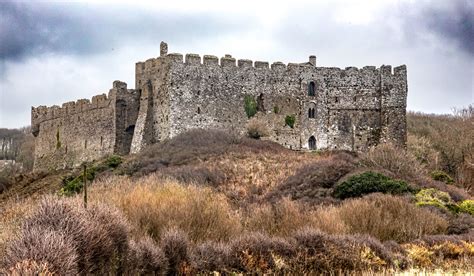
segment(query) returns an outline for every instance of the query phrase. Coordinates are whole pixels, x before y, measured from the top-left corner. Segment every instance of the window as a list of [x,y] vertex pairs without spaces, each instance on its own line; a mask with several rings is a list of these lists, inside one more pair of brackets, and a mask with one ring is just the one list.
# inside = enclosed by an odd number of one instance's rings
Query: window
[[315,85],[314,81],[310,81],[312,82],[309,82],[308,87],[308,96],[315,96]]
[[309,108],[308,111],[308,118],[315,118],[315,108]]
[[311,136],[308,141],[308,146],[310,150],[315,150],[316,148],[316,140],[314,136]]

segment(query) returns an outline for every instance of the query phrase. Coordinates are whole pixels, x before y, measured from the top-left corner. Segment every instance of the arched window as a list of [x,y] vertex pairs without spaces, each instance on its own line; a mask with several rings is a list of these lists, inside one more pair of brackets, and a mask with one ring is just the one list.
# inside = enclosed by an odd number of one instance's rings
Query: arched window
[[308,146],[310,150],[315,150],[316,148],[316,140],[314,136],[311,136],[308,141]]
[[315,85],[314,81],[310,81],[308,85],[308,96],[315,96]]
[[315,108],[309,108],[308,111],[308,118],[315,118]]

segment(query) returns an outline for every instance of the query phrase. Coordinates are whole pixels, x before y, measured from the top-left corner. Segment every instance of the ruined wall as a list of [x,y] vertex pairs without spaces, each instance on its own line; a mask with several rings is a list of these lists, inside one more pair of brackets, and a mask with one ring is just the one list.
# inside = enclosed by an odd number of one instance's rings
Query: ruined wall
[[169,137],[169,99],[168,88],[170,84],[168,75],[169,73],[169,59],[162,57],[149,59],[145,62],[138,62],[136,65],[136,89],[141,92],[139,113],[131,149],[132,154],[138,152],[146,146],[160,141]]
[[[124,154],[139,152],[148,145],[167,139],[194,128],[208,128],[221,129],[241,135],[245,134],[248,117],[245,111],[245,99],[251,97],[257,104],[256,118],[266,124],[270,131],[270,139],[292,149],[338,149],[362,151],[381,142],[391,142],[404,146],[406,142],[406,107],[407,85],[406,66],[398,66],[392,71],[391,66],[355,68],[350,66],[344,69],[316,67],[316,56],[310,56],[308,62],[299,64],[293,63],[286,65],[280,62],[272,63],[241,59],[237,60],[228,55],[220,59],[206,54],[203,58],[195,54],[178,54],[168,54],[166,42],[160,44],[160,56],[135,64],[135,90],[128,89],[125,83],[115,81],[108,95],[95,96],[92,100],[81,100],[51,107],[32,108],[32,133],[36,136],[35,169],[43,169],[76,166],[84,161],[94,160],[113,153]],[[293,127],[285,125],[286,116],[295,116],[296,121]]]
[[123,108],[123,100],[128,101],[134,97],[125,95],[134,92],[126,90],[126,84],[116,81],[108,94],[94,96],[91,101],[84,99],[73,102],[64,103],[62,107],[56,106],[48,107],[42,106],[32,109],[32,131],[35,137],[35,170],[44,170],[78,166],[85,161],[91,161],[124,149],[122,145],[116,142],[116,136],[123,140],[126,135],[120,133],[124,126],[116,128],[117,109],[116,104],[120,105],[119,110],[125,117],[130,116],[130,121],[133,121],[133,112],[127,114],[127,108]]
[[[255,99],[259,107],[256,117],[266,123],[271,130],[271,139],[291,149],[309,148],[309,138],[314,136],[317,149],[340,149],[361,151],[382,141],[392,140],[400,144],[405,144],[406,66],[397,67],[394,74],[386,65],[381,68],[370,66],[359,69],[351,66],[345,69],[316,67],[312,61],[302,64],[284,64],[277,61],[270,66],[267,62],[253,62],[249,60],[236,60],[230,56],[223,57],[220,61],[215,56],[205,56],[202,60],[197,54],[187,54],[183,63],[183,56],[179,54],[167,55],[169,63],[170,138],[191,128],[218,128],[243,134],[248,120],[244,107],[244,98],[248,95]],[[296,122],[293,129],[285,125],[286,115],[296,115]],[[314,83],[314,95],[308,95],[310,82]],[[308,116],[309,109],[314,109],[314,116]]]

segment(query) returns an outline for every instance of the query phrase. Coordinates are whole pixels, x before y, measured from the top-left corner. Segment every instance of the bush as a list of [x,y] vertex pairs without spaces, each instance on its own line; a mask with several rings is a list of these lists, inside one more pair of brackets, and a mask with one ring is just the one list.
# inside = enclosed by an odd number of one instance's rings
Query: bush
[[296,119],[295,115],[291,114],[293,115],[287,115],[285,118],[285,125],[289,126],[290,128],[294,128],[294,126]]
[[439,165],[440,155],[434,148],[430,140],[425,137],[412,134],[408,132],[407,139],[407,151],[411,154],[425,167],[431,171],[439,169]]
[[431,174],[430,173],[432,179],[434,180],[443,182],[447,184],[453,184],[454,182],[454,180],[446,173],[442,171],[436,170],[434,171],[432,171]]
[[287,258],[292,256],[295,249],[291,243],[283,239],[269,237],[263,234],[256,232],[258,233],[248,233],[238,237],[230,242],[231,251],[230,263],[234,265],[234,268],[240,271],[247,272],[260,273],[260,274],[272,271],[279,268],[279,262],[280,258]]
[[265,123],[255,118],[251,118],[247,124],[247,133],[250,138],[256,139],[260,139],[261,137],[265,137],[269,135],[269,130]]
[[117,168],[122,162],[122,158],[120,156],[116,155],[112,155],[107,158],[105,162],[105,165],[110,168]]
[[354,157],[346,153],[340,152],[327,157],[319,159],[301,167],[280,184],[273,192],[270,196],[275,198],[280,196],[289,197],[294,200],[302,200],[317,204],[324,202],[330,202],[334,201],[331,197],[331,188],[345,175],[355,168]]
[[86,210],[82,209],[79,201],[71,200],[59,199],[52,197],[47,197],[42,200],[37,208],[30,216],[26,218],[21,229],[38,229],[38,231],[45,229],[58,232],[64,235],[76,251],[77,259],[77,268],[80,273],[110,273],[116,269],[118,273],[123,269],[122,265],[127,252],[128,236],[128,227],[127,223],[115,210],[102,205],[92,206]]
[[399,180],[394,180],[382,174],[368,171],[370,172],[364,172],[364,173],[352,176],[346,180],[336,186],[333,193],[334,197],[338,198],[343,199],[354,197],[359,197],[366,194],[379,192],[383,193],[398,194],[406,193],[414,190],[408,186],[406,182]]
[[169,268],[168,275],[183,275],[186,271],[189,265],[190,257],[190,246],[187,235],[183,231],[175,229],[169,229],[164,232],[161,241],[161,246],[163,250],[164,254],[168,261]]
[[230,271],[237,264],[232,263],[231,253],[231,249],[228,244],[219,242],[208,241],[203,243],[196,246],[193,256],[193,260],[199,272],[209,272],[213,271],[222,272]]
[[391,144],[385,143],[379,145],[360,155],[360,161],[361,165],[371,169],[384,170],[391,172],[395,178],[410,180],[417,179],[422,175],[426,175],[426,170],[413,155],[402,148],[399,148]]
[[46,263],[37,263],[36,261],[30,260],[24,260],[20,262],[15,264],[15,266],[3,271],[0,268],[0,273],[2,274],[15,276],[30,275],[52,276],[56,274],[50,269],[48,264]]
[[419,191],[416,195],[416,204],[419,206],[433,206],[444,210],[448,210],[456,213],[459,211],[459,207],[456,204],[451,198],[449,194],[432,188],[427,189],[423,189]]
[[349,232],[353,234],[368,234],[383,241],[390,240],[394,240],[398,242],[406,242],[428,234],[441,234],[446,232],[448,224],[445,219],[426,209],[419,208],[402,198],[390,195],[376,194],[372,194],[360,199],[354,199],[344,202],[339,208],[339,214],[340,218],[349,228]]
[[128,258],[126,275],[163,275],[167,272],[168,266],[168,261],[164,253],[158,245],[150,238],[150,237],[146,236],[137,241],[130,241]]
[[70,237],[58,231],[46,228],[31,226],[33,227],[24,227],[17,237],[8,244],[3,260],[2,266],[13,271],[23,272],[28,264],[34,266],[30,269],[39,264],[47,264],[47,270],[53,273],[63,275],[74,275],[78,274],[78,260],[77,249],[74,245]]
[[453,235],[451,234],[455,234],[457,235],[462,234],[469,233],[470,230],[474,228],[474,217],[468,214],[464,213],[460,213],[460,214],[452,216],[449,219],[448,234]]
[[293,235],[296,242],[297,254],[295,258],[291,260],[290,266],[297,271],[308,271],[322,273],[332,273],[352,271],[379,270],[390,266],[392,262],[391,256],[381,244],[377,241],[366,237],[358,236],[351,237],[347,236],[338,236],[328,235],[319,231],[311,229],[304,229]]
[[462,212],[469,214],[474,216],[474,200],[463,200],[459,205],[459,211]]
[[253,97],[249,95],[245,95],[244,100],[244,107],[248,118],[250,118],[254,116],[257,112],[257,103]]

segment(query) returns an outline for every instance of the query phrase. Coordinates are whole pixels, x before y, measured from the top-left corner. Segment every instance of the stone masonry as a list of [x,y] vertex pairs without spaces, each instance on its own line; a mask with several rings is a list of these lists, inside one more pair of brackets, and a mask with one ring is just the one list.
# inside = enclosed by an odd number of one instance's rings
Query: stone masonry
[[[116,80],[108,94],[93,96],[92,101],[80,100],[57,106],[32,108],[32,131],[35,137],[35,170],[78,166],[85,161],[90,161],[112,154],[137,153],[148,145],[168,139],[193,128],[222,129],[241,135],[245,134],[248,117],[245,111],[245,99],[251,99],[256,103],[257,111],[254,117],[267,125],[270,131],[269,139],[291,149],[306,150],[340,149],[354,151],[362,151],[379,143],[390,142],[404,147],[406,141],[407,70],[405,65],[394,67],[384,65],[379,68],[368,66],[359,69],[354,67],[340,68],[317,67],[315,56],[310,56],[307,63],[272,63],[241,59],[237,60],[228,54],[219,60],[216,56],[206,55],[202,58],[196,54],[183,54],[169,53],[167,44],[162,42],[160,46],[160,56],[136,63],[135,89],[128,89],[125,83]],[[291,115],[296,119],[292,128],[284,120]]]

